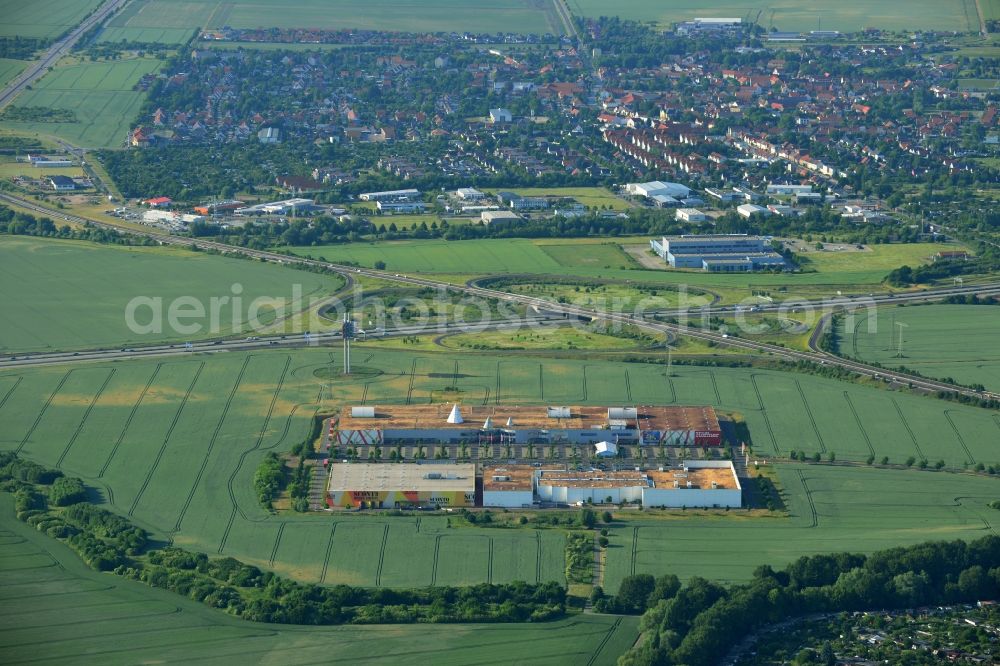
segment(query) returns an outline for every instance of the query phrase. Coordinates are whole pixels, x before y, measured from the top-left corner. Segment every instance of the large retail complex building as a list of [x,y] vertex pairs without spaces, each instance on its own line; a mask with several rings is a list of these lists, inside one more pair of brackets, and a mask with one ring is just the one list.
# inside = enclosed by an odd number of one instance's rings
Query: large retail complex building
[[772,249],[768,240],[760,236],[738,235],[683,235],[651,240],[651,249],[668,263],[672,268],[690,268],[701,269],[712,272],[747,272],[763,268],[784,268],[786,263],[783,257]]
[[530,506],[534,504],[639,503],[647,507],[720,507],[739,508],[742,503],[742,490],[732,462],[725,460],[683,461],[680,467],[643,471],[639,470],[607,471],[597,469],[573,470],[564,466],[550,465],[539,467],[519,465],[485,467],[483,471],[483,505],[510,508]]
[[471,444],[595,444],[599,443],[681,446],[719,446],[723,441],[718,417],[712,406],[648,406],[626,407],[572,406],[555,407],[533,406],[477,406],[433,404],[429,405],[385,405],[343,408],[339,416],[327,422],[331,446],[346,447],[436,443],[455,444],[463,442]]
[[484,465],[478,485],[476,464],[416,463],[336,462],[330,465],[325,501],[329,508],[351,508],[488,507],[523,508],[566,505],[631,503],[651,507],[714,507],[739,508],[742,503],[742,490],[732,462],[725,460],[684,461],[679,467],[644,471],[638,470],[607,471],[599,469],[573,469],[563,464],[506,464]]
[[327,507],[353,508],[388,508],[437,506],[448,507],[468,507],[475,506],[476,467],[472,464],[430,463],[426,464],[336,463],[329,466],[326,499]]

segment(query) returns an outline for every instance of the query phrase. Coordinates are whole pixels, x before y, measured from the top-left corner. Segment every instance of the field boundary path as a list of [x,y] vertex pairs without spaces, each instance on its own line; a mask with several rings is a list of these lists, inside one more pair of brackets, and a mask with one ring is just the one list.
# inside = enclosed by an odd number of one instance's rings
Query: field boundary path
[[108,0],[86,18],[66,36],[52,44],[46,52],[36,61],[31,64],[17,77],[6,86],[0,94],[0,111],[17,97],[22,91],[42,77],[49,69],[53,65],[70,50],[83,35],[93,27],[125,7],[130,0]]

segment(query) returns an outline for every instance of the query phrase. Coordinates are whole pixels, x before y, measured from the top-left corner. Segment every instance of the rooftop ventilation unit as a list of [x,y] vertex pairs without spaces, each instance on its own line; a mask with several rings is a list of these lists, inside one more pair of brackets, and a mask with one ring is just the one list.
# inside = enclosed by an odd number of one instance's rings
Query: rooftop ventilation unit
[[442,477],[441,473],[435,472],[429,472],[424,475],[425,480],[426,479],[431,480],[437,479],[441,479]]
[[548,418],[571,418],[571,411],[569,407],[547,407],[547,414]]
[[507,482],[511,481],[511,477],[506,475],[495,475],[492,477],[494,482]]
[[351,408],[351,416],[354,418],[375,418],[375,408],[368,406],[357,406]]

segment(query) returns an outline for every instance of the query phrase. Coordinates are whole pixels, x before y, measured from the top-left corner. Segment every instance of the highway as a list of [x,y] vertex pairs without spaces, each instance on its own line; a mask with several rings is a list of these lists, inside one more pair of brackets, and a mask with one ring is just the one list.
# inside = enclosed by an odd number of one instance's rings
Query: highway
[[[322,268],[350,277],[360,276],[456,292],[469,296],[523,305],[554,314],[633,326],[664,335],[680,335],[794,361],[804,361],[842,368],[858,375],[931,391],[948,391],[982,399],[1000,399],[1000,395],[876,367],[821,352],[804,352],[680,324],[652,321],[642,316],[613,312],[602,312],[570,304],[562,304],[544,299],[468,285],[458,285],[414,276],[296,257],[274,252],[240,247],[203,239],[178,237],[157,233],[127,229],[112,224],[42,207],[31,201],[0,192],[0,199],[55,219],[96,226],[154,240],[163,244],[217,251],[224,254],[238,254],[286,265],[302,265]],[[981,293],[997,293],[1000,289],[1000,282],[945,288],[940,290],[917,292],[921,300],[958,294]],[[878,298],[877,304],[885,305],[903,302],[916,298],[915,293],[905,294],[887,294]],[[802,301],[799,307],[804,307],[808,302]]]
[[[170,343],[102,349],[83,350],[74,352],[51,352],[12,354],[0,358],[0,368],[14,368],[86,362],[100,362],[201,353],[218,353],[278,347],[298,347],[327,346],[342,341],[342,334],[337,332],[250,336],[243,339],[218,339],[193,342]],[[460,323],[448,322],[431,326],[417,325],[377,331],[361,331],[354,339],[359,342],[369,338],[398,337],[433,334],[443,334],[472,333],[493,330],[506,330],[545,325],[564,325],[568,323],[564,317],[532,316],[524,318],[482,323]]]
[[17,77],[6,86],[0,94],[0,109],[6,107],[17,95],[44,75],[48,68],[52,66],[71,49],[83,34],[122,8],[129,0],[108,0],[103,4],[67,35],[58,41],[53,43],[40,59],[34,61]]

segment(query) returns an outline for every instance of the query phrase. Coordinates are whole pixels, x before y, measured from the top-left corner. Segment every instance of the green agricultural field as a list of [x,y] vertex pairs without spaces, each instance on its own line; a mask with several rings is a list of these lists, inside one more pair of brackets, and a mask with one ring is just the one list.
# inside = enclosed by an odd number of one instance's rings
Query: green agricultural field
[[447,347],[471,350],[572,350],[633,349],[638,346],[637,341],[627,338],[622,338],[573,327],[548,327],[528,329],[521,331],[492,331],[480,333],[461,334],[444,338],[441,343]]
[[100,41],[107,42],[131,41],[152,43],[175,44],[186,43],[198,29],[204,27],[219,6],[218,2],[157,0],[139,0],[131,3],[108,23],[99,36]]
[[144,94],[132,89],[143,75],[155,72],[160,66],[160,61],[146,58],[135,58],[121,61],[84,63],[56,66],[30,89],[17,96],[16,107],[41,107],[72,112],[75,117],[74,122],[1,122],[0,128],[23,133],[60,137],[76,145],[89,148],[116,147],[122,145],[142,102]]
[[711,294],[700,292],[683,293],[670,288],[644,288],[637,286],[618,283],[603,284],[599,283],[582,283],[552,282],[544,285],[532,282],[497,286],[501,290],[522,295],[569,303],[601,311],[619,311],[633,312],[640,308],[646,312],[682,307],[698,307],[710,304],[714,298]]
[[0,0],[0,37],[10,37],[17,36],[42,39],[54,39],[81,22],[86,15],[101,4],[100,0],[33,0],[29,2],[22,0]]
[[779,475],[791,516],[787,519],[718,516],[692,517],[675,511],[665,520],[628,521],[612,528],[606,566],[605,589],[616,590],[622,578],[633,573],[674,573],[682,578],[709,573],[712,578],[731,581],[747,580],[756,566],[767,563],[778,568],[801,556],[842,551],[867,552],[929,540],[974,539],[993,533],[1000,525],[1000,513],[986,505],[1000,494],[1000,483],[996,479],[926,472],[834,467],[815,465],[788,465],[779,467]]
[[635,260],[622,250],[622,246],[648,248],[648,238],[630,237],[614,239],[497,239],[454,241],[435,240],[362,243],[335,246],[286,248],[302,256],[324,257],[331,261],[350,261],[370,268],[378,261],[384,261],[390,272],[461,276],[463,283],[469,276],[510,273],[523,273],[604,278],[674,286],[685,285],[718,293],[728,302],[736,302],[762,290],[777,298],[836,296],[838,291],[861,293],[886,290],[880,283],[891,269],[907,263],[912,266],[927,262],[933,253],[943,248],[940,244],[872,245],[870,251],[849,253],[809,252],[808,272],[797,274],[752,274],[726,275],[701,272],[639,268]]
[[[959,468],[968,463],[1000,464],[1000,419],[981,409],[805,375],[759,370],[675,366],[668,377],[663,366],[502,354],[395,351],[358,344],[354,361],[358,381],[340,379],[337,348],[241,352],[0,371],[0,446],[82,478],[101,491],[110,506],[180,546],[213,554],[230,555],[304,580],[386,586],[563,579],[563,535],[560,531],[496,530],[451,525],[441,516],[394,518],[350,515],[267,514],[259,507],[251,483],[257,463],[268,450],[285,451],[305,437],[321,400],[327,409],[354,402],[422,404],[446,394],[470,404],[710,404],[745,416],[756,457],[787,456],[792,449],[861,462],[871,454],[899,463],[911,456]],[[980,497],[991,480],[959,477],[968,491],[955,492],[946,473],[887,471],[870,474],[886,506],[909,507],[914,493],[941,486],[948,510],[894,509],[893,517],[910,513],[910,531],[886,532],[885,540],[915,541],[936,533],[958,535],[973,528],[969,512],[952,506],[954,496]],[[839,491],[835,475],[861,473],[833,468],[826,510],[833,516],[850,515],[859,492],[849,482]],[[762,562],[759,543],[750,539],[725,549],[725,557],[743,573],[742,561]],[[806,490],[782,473],[787,503],[798,513]],[[678,572],[720,576],[710,558],[695,558]],[[795,527],[802,521],[767,518],[752,523],[755,530],[768,525]],[[853,540],[815,544],[815,552],[839,549]],[[534,554],[514,563],[505,553]],[[820,532],[805,533],[814,545]]]
[[837,3],[827,0],[805,4],[794,0],[776,0],[766,3],[749,0],[726,0],[706,5],[688,0],[626,0],[611,6],[596,0],[575,0],[568,4],[574,13],[587,17],[615,15],[625,19],[654,22],[663,25],[699,17],[732,17],[750,21],[757,19],[762,26],[787,31],[834,30],[852,32],[871,27],[887,30],[933,30],[978,31],[978,20],[974,0],[843,0]]
[[524,664],[586,663],[609,666],[638,638],[638,619],[584,614],[552,623],[507,625],[413,625],[314,627],[258,624],[242,621],[173,593],[90,570],[66,546],[14,519],[10,495],[0,495],[0,597],[10,612],[4,613],[0,639],[0,661],[6,663],[62,664],[87,659],[109,664],[210,662],[252,664],[309,664],[329,662],[333,653],[338,661],[378,664],[429,663],[451,666],[496,661],[497,655]]
[[[300,285],[303,300],[296,310],[308,305],[308,300],[331,294],[344,284],[342,279],[262,263],[217,257],[169,248],[135,248],[22,237],[0,236],[0,279],[5,287],[0,293],[0,308],[5,314],[0,333],[0,353],[63,350],[228,336],[246,329],[241,325],[232,331],[233,302],[224,303],[219,310],[219,332],[212,334],[209,318],[202,319],[204,331],[187,334],[170,331],[167,311],[171,302],[180,297],[195,297],[210,312],[210,297],[233,297],[232,286],[241,284],[243,302],[238,319],[247,320],[250,304],[255,298],[291,299],[294,285]],[[128,328],[125,318],[126,307],[133,297],[162,298],[163,333],[137,334]],[[139,308],[134,319],[141,324],[151,321],[151,308]],[[274,321],[274,310],[261,310],[262,324]]]
[[0,58],[0,86],[4,86],[20,74],[27,65],[26,61],[4,58]]
[[993,20],[1000,19],[1000,0],[980,0],[979,5],[982,10],[984,20]]
[[905,366],[931,377],[942,378],[949,377],[964,384],[981,384],[994,391],[1000,391],[1000,348],[997,344],[997,332],[1000,328],[1000,307],[963,305],[932,305],[927,306],[880,309],[875,317],[858,317],[852,322],[845,319],[841,345],[842,352],[865,361],[880,363],[888,367]]
[[187,40],[194,28],[220,28],[224,26],[239,28],[282,28],[357,29],[426,32],[468,31],[487,32],[547,32],[560,35],[564,29],[552,4],[519,0],[499,0],[473,6],[458,0],[438,0],[431,2],[416,0],[339,0],[335,12],[325,0],[301,0],[292,7],[269,0],[238,0],[224,3],[217,0],[142,0],[132,5],[112,22],[101,36],[106,41],[116,41],[122,38],[173,43]]

